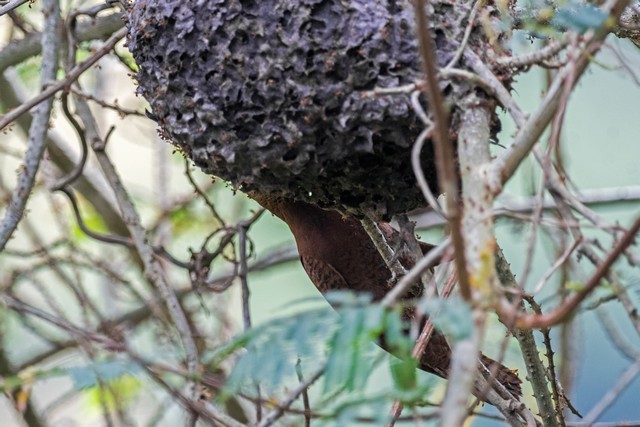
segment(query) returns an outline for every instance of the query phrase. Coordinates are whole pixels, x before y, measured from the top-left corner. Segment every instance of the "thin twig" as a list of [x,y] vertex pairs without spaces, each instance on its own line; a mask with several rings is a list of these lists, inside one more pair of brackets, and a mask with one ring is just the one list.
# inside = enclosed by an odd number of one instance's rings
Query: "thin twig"
[[[555,365],[553,348],[551,342],[551,332],[550,328],[541,328],[541,332],[543,336],[543,341],[546,351],[546,356],[548,363],[547,375],[551,384],[552,394],[555,406],[555,419],[561,427],[565,427],[566,426],[563,414],[563,404],[562,404],[560,391],[558,386],[558,382]],[[532,308],[536,314],[541,314],[541,308],[532,297],[525,297],[526,301]],[[566,396],[562,396],[562,399],[568,403],[569,401]],[[550,413],[547,417],[551,415]]]
[[535,294],[541,291],[544,286],[550,278],[565,262],[578,247],[582,242],[581,238],[574,242],[571,246],[567,248],[563,254],[558,258],[547,272],[543,276],[536,285],[531,293]]
[[[152,364],[143,360],[132,353],[130,349],[128,351],[129,356],[133,358],[143,367],[152,380],[158,384],[187,408],[192,412],[201,415],[205,420],[214,421],[228,427],[246,427],[246,425],[239,422],[225,413],[219,410],[209,402],[205,400],[194,400],[190,396],[186,396],[179,390],[174,387],[166,381],[157,373],[151,368]],[[188,379],[191,379],[191,373],[188,373]]]
[[[157,303],[153,301],[146,301],[143,306],[127,312],[117,317],[108,319],[96,327],[95,330],[100,333],[107,333],[107,331],[117,328],[125,324],[135,326],[147,319],[153,314],[153,308]],[[297,251],[292,247],[288,247],[282,250],[277,250],[261,258],[249,265],[249,271],[260,271],[292,261],[298,258]],[[43,362],[65,350],[78,345],[78,340],[68,340],[53,343],[51,348],[33,355],[19,364],[16,368],[18,371]],[[212,291],[216,292],[214,285],[232,280],[236,275],[232,273],[224,273],[212,278]],[[176,292],[176,296],[181,300],[191,295],[196,291],[192,287],[180,289]]]
[[194,189],[194,190],[201,198],[205,203],[209,209],[213,216],[219,223],[221,227],[225,227],[227,225],[223,219],[219,214],[213,202],[209,198],[207,194],[201,189],[195,180],[191,172],[190,164],[191,164],[190,160],[185,159],[185,173],[188,180]]
[[1,7],[0,8],[0,16],[1,16],[10,12],[27,2],[33,2],[33,0],[11,0],[6,4]]
[[524,126],[527,120],[527,116],[519,107],[503,84],[487,66],[470,48],[465,51],[465,60],[476,74],[491,87],[491,95],[494,95],[514,120],[519,129]]
[[362,226],[369,236],[381,255],[387,266],[392,273],[394,279],[405,276],[407,272],[404,266],[400,262],[397,256],[395,256],[393,249],[390,247],[378,225],[370,218],[366,215],[361,221]]
[[540,179],[536,196],[535,195],[537,202],[530,220],[531,225],[527,239],[527,246],[525,260],[525,265],[522,272],[520,282],[523,289],[526,289],[529,276],[533,264],[534,252],[538,235],[538,229],[541,223],[543,211],[542,202],[544,198],[545,190],[545,173],[543,173]]
[[[48,129],[49,120],[53,104],[52,93],[43,97],[41,101],[47,101],[42,103],[34,114],[34,119],[29,130],[28,145],[24,160],[24,164],[19,175],[17,184],[5,213],[5,217],[0,225],[0,252],[2,251],[13,234],[24,214],[25,206],[34,185],[36,176],[46,145],[46,136]],[[57,29],[60,18],[60,12],[58,0],[44,0],[43,7],[45,14],[45,27],[41,37],[41,43],[43,54],[40,80],[40,84],[43,88],[51,83],[55,79],[58,67],[58,57],[59,41],[57,35]],[[9,113],[0,119],[1,123],[5,117],[13,113]],[[0,130],[5,127],[0,124]],[[47,92],[46,88],[41,95]]]
[[[23,104],[4,115],[0,117],[0,130],[4,129],[8,125],[35,106],[49,99],[56,93],[62,90],[78,79],[82,74],[92,66],[101,58],[110,52],[113,48],[127,33],[127,28],[122,28],[111,36],[104,44],[103,46],[96,50],[94,54],[86,60],[80,63],[69,72],[64,79],[60,80],[48,85],[42,92]],[[47,82],[51,82],[55,76]]]
[[117,349],[121,347],[119,343],[105,334],[88,331],[72,324],[65,319],[57,317],[38,308],[24,302],[6,293],[0,295],[0,303],[17,312],[21,312],[40,319],[48,323],[57,327],[75,337],[75,342],[80,342],[87,340],[101,344],[112,349]]
[[247,332],[251,327],[251,321],[249,301],[250,291],[248,284],[247,249],[247,232],[250,226],[264,213],[265,209],[259,209],[256,213],[250,220],[238,222],[237,229],[239,244],[239,268],[238,275],[241,281],[242,297],[242,308],[244,328]]
[[[431,315],[426,321],[412,351],[412,357],[419,361],[425,350],[435,330],[434,324],[432,320],[438,316],[439,311],[437,310],[429,314]],[[441,298],[448,298],[454,289],[457,282],[455,272],[453,272],[447,281],[441,293]],[[400,417],[403,407],[402,403],[399,401],[395,401],[391,411],[391,419],[387,427],[393,427],[395,423]]]
[[466,48],[468,41],[475,23],[476,16],[478,11],[480,7],[485,2],[482,0],[475,0],[473,6],[469,15],[468,21],[463,38],[454,56],[444,68],[445,70],[453,68],[457,64]]
[[69,109],[68,98],[68,94],[66,91],[62,96],[62,105],[65,116],[76,130],[77,135],[79,136],[81,148],[81,157],[79,161],[71,171],[52,185],[51,191],[57,191],[68,186],[81,176],[84,170],[84,168],[88,155],[88,147],[85,134]]
[[[82,119],[92,145],[95,154],[107,180],[114,192],[124,220],[127,225],[136,249],[143,262],[145,276],[154,287],[158,290],[168,309],[172,320],[178,331],[185,351],[187,369],[194,374],[198,371],[198,354],[193,335],[186,315],[173,288],[169,284],[160,264],[154,254],[154,250],[148,243],[147,233],[141,222],[139,215],[124,186],[111,160],[103,150],[104,142],[98,134],[95,121],[85,100],[78,99],[78,113]],[[189,385],[191,399],[196,399],[197,395],[194,383]]]
[[292,390],[285,399],[282,400],[276,408],[265,416],[260,423],[258,423],[257,427],[268,427],[272,425],[283,415],[286,408],[287,408],[306,390],[324,373],[325,366],[323,366],[310,375],[306,380],[302,382]]
[[[605,260],[598,265],[596,271],[586,283],[580,291],[570,296],[551,312],[541,316],[533,315],[527,315],[520,313],[515,313],[516,319],[515,325],[519,328],[538,328],[549,327],[559,323],[566,319],[573,311],[596,287],[609,271],[613,264],[629,245],[633,243],[635,236],[640,229],[640,216],[616,244]],[[496,308],[501,317],[510,318],[514,315],[512,307],[503,302]]]
[[[592,57],[599,49],[604,39],[611,29],[606,25],[601,28],[589,32],[585,37],[587,44],[571,67],[566,67],[559,72],[550,87],[545,97],[534,114],[520,128],[510,147],[494,161],[493,170],[494,178],[492,182],[495,186],[494,190],[496,194],[500,192],[504,183],[509,180],[521,163],[527,156],[553,117],[562,97],[564,84],[569,74],[573,75],[573,85],[577,83],[591,61]],[[612,16],[616,22],[626,5],[628,0],[610,0],[600,9],[605,13]]]
[[[42,51],[39,41],[41,37],[41,33],[35,32],[29,34],[22,39],[13,41],[0,50],[0,74],[2,74],[7,68],[18,64],[33,56],[39,55]],[[87,20],[79,23],[76,32],[76,38],[79,42],[98,39],[104,40],[108,38],[116,31],[122,28],[124,24],[122,13],[114,13],[110,15],[97,17],[95,20]]]
[[[112,203],[105,195],[102,183],[98,181],[97,174],[90,170],[85,169],[82,176],[78,178],[72,186],[88,201],[102,218],[109,229],[114,233],[122,236],[128,234],[127,229]],[[15,70],[7,70],[3,76],[0,72],[0,102],[8,109],[14,108],[26,100],[25,89],[19,80]],[[49,159],[62,173],[67,173],[73,169],[75,163],[67,152],[64,141],[60,135],[50,129],[47,136],[47,150]],[[32,114],[26,114],[17,120],[18,125],[26,134],[32,122]]]
[[495,59],[495,63],[501,66],[516,68],[524,67],[537,64],[543,60],[548,59],[556,55],[567,46],[567,42],[564,38],[560,40],[552,40],[544,47],[536,51],[516,56],[506,56]]
[[104,108],[112,110],[118,113],[121,117],[132,116],[143,117],[147,118],[146,113],[135,110],[125,108],[118,106],[118,100],[116,99],[113,104],[104,101],[90,94],[83,92],[77,88],[71,87],[70,90],[75,95],[84,99],[91,101],[100,106]]
[[[311,411],[308,393],[308,389],[306,387],[302,392],[302,396],[304,412],[304,418],[305,420],[304,427],[310,427],[311,423],[311,415],[312,411]],[[296,367],[296,371],[298,379],[303,384],[304,379],[301,366],[300,359],[297,360]]]
[[401,278],[391,291],[389,291],[381,301],[381,306],[390,307],[405,294],[410,287],[419,281],[424,272],[435,265],[449,247],[451,242],[449,238],[447,238],[440,243],[439,245],[432,249]]
[[424,174],[420,159],[423,146],[426,140],[431,137],[433,130],[432,126],[424,129],[417,138],[412,148],[411,159],[413,171],[418,185],[421,190],[424,197],[433,211],[443,218],[445,218],[444,214],[435,196],[429,187]]
[[452,352],[450,371],[445,397],[441,411],[440,426],[462,426],[468,415],[466,406],[470,390],[472,390],[477,370],[477,356],[481,333],[484,321],[481,318],[470,338],[461,340],[454,345]]
[[456,253],[455,260],[459,281],[461,294],[465,300],[471,299],[471,293],[466,263],[465,244],[461,229],[461,217],[458,190],[458,182],[452,145],[449,139],[449,118],[443,102],[441,91],[437,79],[438,74],[435,50],[435,43],[432,37],[428,17],[426,13],[427,0],[414,0],[417,37],[419,42],[420,52],[426,80],[424,91],[429,103],[435,124],[434,133],[435,151],[440,191],[445,192],[446,208],[446,215],[449,221],[452,241]]
[[[517,340],[521,350],[529,382],[531,384],[538,407],[538,413],[540,413],[544,423],[547,427],[557,425],[554,418],[555,410],[551,395],[548,388],[546,380],[546,371],[539,354],[536,342],[531,329],[523,329],[513,328],[513,319],[507,319],[506,326],[510,329]],[[521,292],[521,288],[519,287],[507,261],[499,245],[496,249],[496,269],[498,277],[505,291]],[[511,303],[523,310],[522,298],[519,298]]]
[[624,356],[632,361],[640,359],[640,350],[629,341],[623,334],[620,327],[616,325],[609,315],[607,310],[603,307],[598,307],[595,312],[606,333],[608,338],[620,352]]

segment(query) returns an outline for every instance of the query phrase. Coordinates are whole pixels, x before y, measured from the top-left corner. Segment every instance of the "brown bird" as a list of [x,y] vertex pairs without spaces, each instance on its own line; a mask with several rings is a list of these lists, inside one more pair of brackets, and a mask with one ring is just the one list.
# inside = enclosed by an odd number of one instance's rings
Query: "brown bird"
[[[288,224],[295,238],[301,262],[307,274],[319,291],[323,293],[333,290],[350,290],[358,292],[367,292],[372,295],[375,302],[381,300],[392,287],[391,279],[392,274],[382,257],[359,221],[351,216],[347,216],[333,210],[326,210],[303,202],[274,198],[253,192],[250,196],[268,210]],[[419,361],[419,368],[447,379],[451,356],[451,350],[444,336],[435,331]],[[496,379],[515,397],[521,397],[521,381],[515,372],[482,354],[481,361],[491,372],[495,372]],[[379,223],[381,230],[389,242],[400,241],[399,233],[388,224]],[[416,298],[422,294],[422,285],[416,285],[411,289],[407,298]],[[432,247],[427,244],[420,244],[424,253]]]

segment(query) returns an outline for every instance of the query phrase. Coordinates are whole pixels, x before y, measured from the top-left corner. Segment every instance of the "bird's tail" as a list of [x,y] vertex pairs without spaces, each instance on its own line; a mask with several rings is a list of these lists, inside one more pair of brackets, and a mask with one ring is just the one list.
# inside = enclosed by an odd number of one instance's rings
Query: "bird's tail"
[[522,395],[522,389],[521,387],[522,381],[519,377],[516,370],[511,370],[500,363],[484,355],[481,355],[481,361],[497,381],[510,393],[519,400]]

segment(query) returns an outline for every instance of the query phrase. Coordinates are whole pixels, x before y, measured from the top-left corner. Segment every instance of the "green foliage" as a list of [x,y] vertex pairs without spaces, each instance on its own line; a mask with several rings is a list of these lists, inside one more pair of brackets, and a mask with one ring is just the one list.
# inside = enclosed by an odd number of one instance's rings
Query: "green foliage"
[[216,352],[212,361],[214,366],[239,349],[244,348],[244,352],[237,361],[225,385],[223,396],[230,396],[246,385],[259,384],[268,392],[280,387],[289,379],[294,378],[296,359],[300,358],[304,367],[308,361],[316,361],[318,367],[324,359],[324,346],[335,331],[337,315],[328,308],[306,312],[275,320],[255,328],[236,338],[228,345]]
[[[414,344],[403,332],[405,328],[399,310],[388,310],[378,304],[372,303],[369,295],[357,295],[346,292],[335,292],[327,295],[335,310],[328,307],[311,310],[269,322],[240,336],[210,357],[211,364],[215,366],[238,350],[244,347],[244,351],[237,361],[226,383],[223,397],[232,395],[242,387],[259,384],[267,393],[283,387],[290,381],[297,381],[295,374],[296,361],[300,360],[302,366],[314,371],[326,363],[323,390],[325,394],[337,389],[349,391],[362,389],[371,375],[373,364],[373,342],[383,337],[399,356],[408,357]],[[416,361],[408,361],[401,367],[396,368],[399,387],[405,390],[411,388],[411,375],[415,376]]]
[[360,389],[364,386],[371,370],[371,341],[380,336],[384,330],[385,321],[388,313],[380,305],[359,305],[359,301],[355,300],[353,305],[346,304],[338,308],[339,317],[334,334],[329,343],[329,353],[324,386],[325,392],[337,387],[343,386],[348,390]]
[[[332,421],[331,426],[352,426],[359,422],[360,417],[365,416],[374,420],[372,425],[387,425],[390,420],[390,410],[392,402],[399,401],[407,408],[414,408],[431,404],[424,398],[429,396],[434,387],[435,377],[431,375],[416,375],[415,366],[411,372],[411,364],[415,364],[414,360],[405,361],[389,356],[389,365],[392,371],[399,369],[402,371],[406,369],[404,373],[396,372],[402,375],[406,373],[416,381],[407,388],[402,390],[395,376],[392,390],[384,390],[369,396],[362,392],[355,393],[339,400],[325,416]],[[335,400],[333,395],[320,406],[327,406],[327,402]],[[399,364],[404,367],[398,368]]]
[[407,391],[415,389],[417,382],[417,375],[416,370],[418,366],[417,360],[413,358],[409,358],[405,359],[395,359],[390,362],[390,367],[393,378],[398,390]]

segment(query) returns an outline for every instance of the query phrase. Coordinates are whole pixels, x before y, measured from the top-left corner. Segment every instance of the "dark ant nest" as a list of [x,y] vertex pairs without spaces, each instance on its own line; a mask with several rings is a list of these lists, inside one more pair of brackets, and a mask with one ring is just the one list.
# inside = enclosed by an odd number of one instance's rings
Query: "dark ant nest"
[[[392,87],[414,83],[421,77],[411,1],[331,0],[204,0],[137,0],[129,13],[129,46],[140,68],[137,78],[140,92],[149,102],[164,137],[174,143],[202,170],[230,182],[234,188],[292,198],[361,215],[368,212],[384,217],[424,205],[410,163],[411,147],[423,127],[412,110],[408,95],[367,96],[367,92],[377,87]],[[436,3],[430,12],[435,22],[439,66],[443,66],[453,57],[464,30],[469,4]],[[431,144],[426,144],[422,157],[423,170],[433,190],[438,191]],[[464,87],[448,82],[442,86],[452,107]]]

